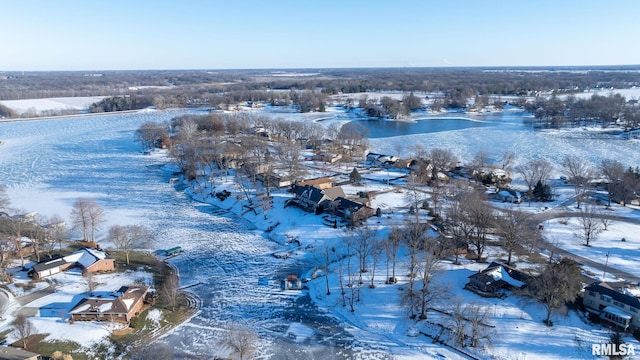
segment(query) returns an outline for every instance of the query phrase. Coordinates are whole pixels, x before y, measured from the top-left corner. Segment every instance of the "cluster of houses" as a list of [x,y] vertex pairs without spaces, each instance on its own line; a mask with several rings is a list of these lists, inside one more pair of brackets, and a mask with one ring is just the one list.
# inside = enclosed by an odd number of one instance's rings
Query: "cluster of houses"
[[[86,320],[109,321],[128,324],[132,318],[139,315],[145,304],[153,304],[154,293],[149,291],[149,286],[126,286],[110,294],[84,297],[70,310],[71,320],[76,321]],[[41,279],[64,271],[73,268],[79,268],[84,273],[97,273],[115,271],[115,260],[108,257],[104,251],[94,248],[84,248],[74,252],[70,255],[55,259],[44,261],[34,265],[27,273],[34,279]],[[173,249],[180,251],[179,247]]]
[[347,198],[341,186],[334,186],[334,181],[327,177],[302,181],[295,186],[295,197],[291,199],[291,202],[306,211],[317,214],[328,213],[335,215],[348,224],[353,225],[372,216],[376,213],[370,206],[369,199],[356,197]]
[[[621,331],[640,330],[640,290],[634,290],[628,287],[602,282],[594,282],[584,288],[583,305],[588,313],[610,327]],[[503,299],[508,295],[509,291],[526,287],[528,282],[534,279],[531,275],[499,262],[493,262],[483,270],[469,276],[465,289],[484,297],[495,297]]]

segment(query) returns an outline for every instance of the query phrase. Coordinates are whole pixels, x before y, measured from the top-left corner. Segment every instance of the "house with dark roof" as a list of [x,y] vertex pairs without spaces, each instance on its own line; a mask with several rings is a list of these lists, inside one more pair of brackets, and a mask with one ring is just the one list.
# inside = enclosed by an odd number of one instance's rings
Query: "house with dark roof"
[[506,290],[511,290],[514,288],[523,288],[531,278],[531,276],[500,262],[493,262],[486,268],[468,277],[469,281],[465,286],[466,289],[484,297],[493,297],[506,298]]
[[345,195],[341,187],[335,187],[323,189],[308,185],[296,187],[294,202],[306,211],[315,212],[320,206],[323,210],[329,208],[330,202],[334,200],[338,197],[344,197]]
[[132,318],[138,316],[145,303],[148,303],[149,286],[126,286],[120,288],[117,292],[105,297],[90,297],[84,298],[70,310],[71,319],[74,321],[109,321],[123,323],[129,323]]
[[584,294],[583,303],[588,312],[598,316],[604,321],[613,325],[625,331],[630,328],[633,329],[640,329],[640,299],[624,289],[616,289],[610,284],[603,282],[595,282],[584,288]]
[[34,265],[28,273],[34,279],[40,279],[66,270],[73,267],[80,267],[82,271],[94,273],[99,272],[113,271],[115,268],[115,260],[108,258],[105,252],[95,249],[85,248],[77,251],[67,256],[55,259],[47,260]]
[[374,215],[375,214],[375,210],[369,207],[364,204],[351,200],[342,196],[336,198],[331,204],[332,207],[335,214],[348,222],[352,225],[357,224],[360,220],[364,220]]

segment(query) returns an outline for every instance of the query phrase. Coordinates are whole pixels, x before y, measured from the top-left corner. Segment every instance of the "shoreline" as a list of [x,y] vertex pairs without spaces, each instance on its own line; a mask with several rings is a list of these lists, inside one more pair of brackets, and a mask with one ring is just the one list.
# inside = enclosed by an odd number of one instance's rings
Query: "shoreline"
[[[130,113],[134,113],[144,111],[149,111],[146,109],[141,109],[137,110],[129,110],[109,112],[93,113],[86,113],[66,115],[45,116],[39,117],[17,118],[6,118],[0,119],[0,123],[7,122],[7,123],[12,122],[35,121],[42,120],[56,120],[68,118],[75,118],[88,117],[102,115],[114,115]],[[151,111],[156,111],[155,109]]]

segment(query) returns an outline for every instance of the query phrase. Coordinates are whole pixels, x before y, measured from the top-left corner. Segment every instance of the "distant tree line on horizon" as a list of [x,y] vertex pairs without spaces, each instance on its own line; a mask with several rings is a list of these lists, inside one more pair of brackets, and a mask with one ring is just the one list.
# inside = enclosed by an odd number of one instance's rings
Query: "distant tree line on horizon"
[[[295,106],[300,112],[325,111],[331,95],[364,92],[388,92],[442,94],[436,99],[430,99],[431,108],[436,111],[445,108],[463,108],[473,99],[476,104],[500,106],[505,102],[496,100],[495,96],[533,96],[553,90],[557,94],[572,94],[595,88],[627,88],[640,85],[640,74],[637,69],[622,67],[608,72],[605,68],[579,71],[573,68],[533,71],[524,69],[438,68],[334,69],[314,70],[315,75],[301,76],[276,76],[269,70],[180,71],[129,71],[83,72],[7,72],[0,75],[0,99],[7,100],[56,97],[87,96],[110,96],[112,97],[92,106],[91,112],[129,110],[153,105],[159,108],[198,106],[228,108],[241,103],[267,103],[273,106]],[[385,98],[356,100],[361,109],[370,116],[396,118],[404,116],[418,108],[414,98],[399,100]],[[543,104],[541,100],[535,110],[549,106],[550,114],[544,113],[541,118],[554,117],[552,104]],[[9,117],[22,116],[0,106],[0,116]],[[356,107],[352,100],[346,107]],[[30,116],[56,115],[47,113]],[[517,105],[524,106],[524,99]]]
[[579,99],[571,95],[564,100],[554,95],[549,99],[539,97],[533,102],[526,103],[523,108],[535,115],[535,126],[540,127],[555,127],[600,126],[604,127],[615,124],[621,124],[628,130],[640,128],[640,109],[636,100],[628,101],[618,93],[605,96],[594,94],[588,99]]

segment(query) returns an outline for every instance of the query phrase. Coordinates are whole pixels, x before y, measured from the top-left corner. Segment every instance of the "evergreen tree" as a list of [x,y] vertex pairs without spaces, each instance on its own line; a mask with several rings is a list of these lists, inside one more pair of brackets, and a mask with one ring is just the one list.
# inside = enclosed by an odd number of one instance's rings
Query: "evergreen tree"
[[349,176],[351,183],[360,183],[361,179],[361,176],[355,167],[352,172],[349,175]]
[[535,187],[532,192],[536,199],[540,200],[541,201],[551,201],[553,196],[551,189],[549,185],[543,185],[541,181],[539,179]]

